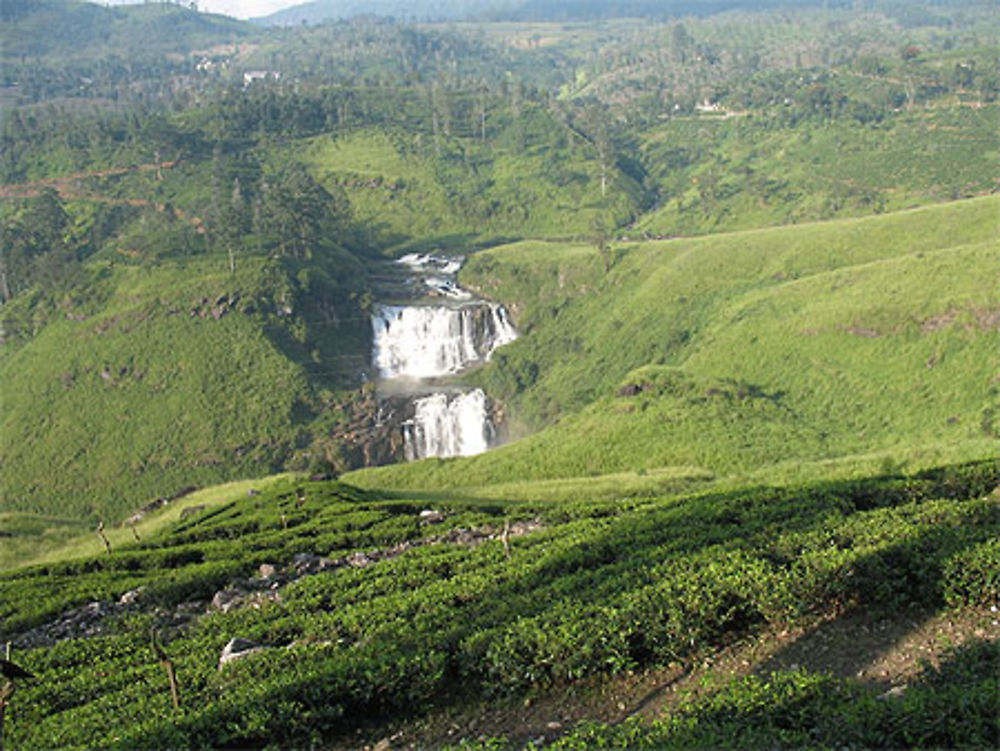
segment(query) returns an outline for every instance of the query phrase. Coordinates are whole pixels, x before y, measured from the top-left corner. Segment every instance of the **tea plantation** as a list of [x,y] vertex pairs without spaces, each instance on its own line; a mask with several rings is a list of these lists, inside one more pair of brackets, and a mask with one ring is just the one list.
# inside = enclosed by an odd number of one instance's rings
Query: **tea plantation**
[[[13,640],[17,661],[38,677],[19,686],[8,712],[8,742],[15,748],[309,747],[321,745],[380,718],[415,717],[436,707],[563,687],[590,676],[607,676],[695,659],[775,624],[792,624],[819,613],[868,609],[889,613],[909,605],[961,608],[997,604],[1000,520],[1000,462],[989,461],[900,476],[755,487],[599,502],[419,501],[364,492],[334,482],[286,481],[181,518],[159,533],[95,556],[15,570],[0,577],[3,638]],[[797,745],[819,726],[826,738],[839,738],[832,717],[850,703],[851,731],[861,746],[874,743],[886,712],[857,686],[832,685],[824,678],[797,674],[736,685],[707,704],[651,727],[586,728],[566,737],[561,748],[677,744],[691,746],[738,741],[748,747],[777,727],[782,746]],[[906,702],[930,701],[966,719],[927,735],[932,745],[957,745],[988,737],[997,719],[985,712],[996,688],[968,658],[960,656],[926,681],[949,691],[914,690]],[[167,675],[150,647],[153,633],[178,677],[179,708],[173,709]],[[241,658],[220,666],[222,649],[233,639],[243,639]],[[59,640],[59,623],[74,622],[75,637]],[[887,735],[889,743],[919,736]]]

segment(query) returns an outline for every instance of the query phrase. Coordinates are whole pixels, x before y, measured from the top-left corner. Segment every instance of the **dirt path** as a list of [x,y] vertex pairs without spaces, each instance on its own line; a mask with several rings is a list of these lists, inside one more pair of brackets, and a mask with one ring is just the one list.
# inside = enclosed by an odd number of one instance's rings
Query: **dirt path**
[[[151,207],[162,213],[169,209],[166,204],[140,198],[120,198],[94,193],[81,189],[78,183],[89,178],[96,178],[141,172],[159,171],[176,167],[179,162],[175,160],[108,169],[96,171],[75,173],[59,177],[23,183],[0,185],[0,199],[23,199],[37,197],[44,188],[54,189],[62,200],[85,201],[115,205],[125,205],[139,207]],[[204,222],[200,217],[189,214],[172,206],[171,211],[177,218],[188,223],[200,232],[204,232]]]
[[[93,198],[98,201],[102,197],[83,194],[74,189],[76,183],[85,179],[107,177],[140,172],[159,171],[177,166],[178,161],[164,161],[95,171],[74,173],[58,177],[22,183],[0,185],[0,198],[27,198],[36,197],[43,188],[51,188],[57,191],[62,198]],[[108,203],[116,199],[105,198]]]
[[924,662],[935,665],[946,650],[974,639],[1000,640],[1000,613],[984,608],[937,612],[905,608],[891,618],[878,618],[862,612],[819,618],[808,624],[789,629],[772,629],[689,664],[611,678],[585,681],[548,694],[530,695],[459,708],[439,709],[420,719],[395,722],[364,730],[330,747],[337,750],[364,749],[371,751],[434,748],[468,738],[503,735],[521,745],[530,741],[553,740],[583,720],[617,723],[631,716],[653,719],[677,706],[683,700],[717,690],[735,676],[760,675],[799,667],[859,681],[880,693],[908,683],[922,670]]

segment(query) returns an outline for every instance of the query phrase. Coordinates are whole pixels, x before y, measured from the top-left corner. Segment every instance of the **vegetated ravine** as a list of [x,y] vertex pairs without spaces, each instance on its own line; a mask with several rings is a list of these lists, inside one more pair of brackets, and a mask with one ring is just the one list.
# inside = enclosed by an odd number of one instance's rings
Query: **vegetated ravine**
[[477,298],[457,285],[456,278],[462,259],[430,254],[409,254],[397,260],[382,282],[380,296],[386,301],[377,303],[372,314],[373,336],[373,363],[380,400],[386,413],[385,420],[400,420],[404,443],[404,458],[409,461],[429,457],[466,456],[481,453],[499,442],[498,419],[486,394],[481,388],[467,388],[455,382],[457,376],[488,360],[496,348],[517,338],[517,331],[502,305]]

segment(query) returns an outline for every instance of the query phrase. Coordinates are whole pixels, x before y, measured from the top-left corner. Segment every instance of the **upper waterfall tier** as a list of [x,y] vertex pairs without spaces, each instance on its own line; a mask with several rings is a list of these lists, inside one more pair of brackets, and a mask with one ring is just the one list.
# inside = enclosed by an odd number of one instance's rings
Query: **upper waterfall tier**
[[374,364],[382,378],[434,378],[454,374],[469,366],[488,359],[495,348],[516,338],[517,334],[504,308],[496,304],[481,302],[458,307],[417,305],[413,306],[378,305],[372,317],[374,340]]

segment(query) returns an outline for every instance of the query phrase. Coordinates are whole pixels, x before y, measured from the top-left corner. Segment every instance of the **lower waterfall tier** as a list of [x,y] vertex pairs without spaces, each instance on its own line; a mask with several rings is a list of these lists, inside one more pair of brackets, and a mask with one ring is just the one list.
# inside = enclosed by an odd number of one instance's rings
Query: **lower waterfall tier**
[[450,397],[442,392],[414,400],[414,416],[411,422],[404,426],[405,458],[409,461],[429,457],[468,456],[484,452],[490,447],[495,431],[489,415],[486,395],[481,389]]

